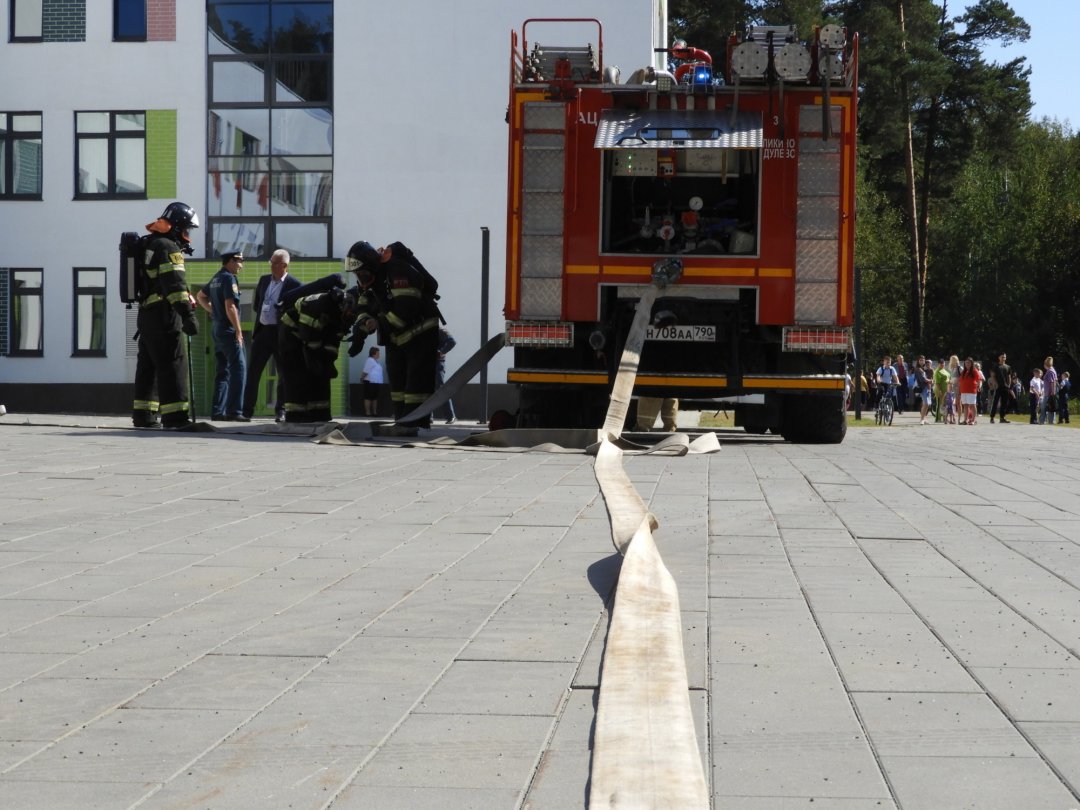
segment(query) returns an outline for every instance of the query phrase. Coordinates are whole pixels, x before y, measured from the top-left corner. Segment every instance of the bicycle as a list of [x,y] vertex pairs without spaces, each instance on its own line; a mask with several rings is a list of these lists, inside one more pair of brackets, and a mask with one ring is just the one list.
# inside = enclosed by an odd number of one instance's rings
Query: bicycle
[[879,392],[878,401],[875,408],[875,424],[882,425],[891,426],[893,422],[895,408],[893,396],[893,391],[896,386],[879,384]]

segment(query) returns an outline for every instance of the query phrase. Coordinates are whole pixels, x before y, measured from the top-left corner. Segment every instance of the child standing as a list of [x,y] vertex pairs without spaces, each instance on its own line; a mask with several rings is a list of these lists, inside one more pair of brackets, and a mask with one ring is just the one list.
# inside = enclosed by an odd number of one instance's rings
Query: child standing
[[1012,372],[1010,376],[1010,386],[1011,392],[1010,396],[1012,409],[1012,413],[1016,414],[1020,414],[1020,401],[1023,390],[1023,384],[1019,381],[1017,372]]
[[971,357],[967,357],[964,361],[959,380],[959,386],[963,411],[963,419],[962,424],[973,425],[977,423],[977,396],[984,380],[983,374]]
[[1032,377],[1029,383],[1028,393],[1030,412],[1030,424],[1037,424],[1039,407],[1043,392],[1042,371],[1040,368],[1033,368]]
[[1070,373],[1067,371],[1063,371],[1060,376],[1058,390],[1058,424],[1069,423],[1069,396],[1071,389]]

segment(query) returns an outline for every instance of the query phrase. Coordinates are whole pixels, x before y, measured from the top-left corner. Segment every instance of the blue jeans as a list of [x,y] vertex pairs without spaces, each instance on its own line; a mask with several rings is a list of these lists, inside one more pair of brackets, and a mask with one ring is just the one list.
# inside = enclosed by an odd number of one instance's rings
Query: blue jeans
[[1055,412],[1048,408],[1050,397],[1056,397],[1056,395],[1044,395],[1041,399],[1039,405],[1039,424],[1054,424],[1055,420]]
[[215,384],[212,408],[212,417],[237,416],[242,414],[244,392],[246,377],[246,358],[242,347],[237,341],[235,330],[231,326],[221,327],[215,323],[212,330],[215,347],[216,369]]

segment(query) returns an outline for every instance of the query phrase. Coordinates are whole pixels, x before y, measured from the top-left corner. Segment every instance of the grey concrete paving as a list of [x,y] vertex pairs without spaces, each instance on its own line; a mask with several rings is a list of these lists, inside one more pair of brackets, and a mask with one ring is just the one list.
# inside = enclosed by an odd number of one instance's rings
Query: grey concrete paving
[[[145,808],[570,808],[586,806],[590,742],[610,596],[620,570],[589,459],[580,455],[317,445],[300,436],[262,434],[270,425],[237,426],[238,432],[177,434],[128,430],[123,418],[7,414],[0,424],[0,807],[26,810]],[[730,431],[716,456],[626,458],[627,471],[659,519],[658,546],[679,587],[691,698],[714,809],[899,808],[1080,808],[1080,432],[1051,425],[921,426],[905,415],[891,428],[854,429],[841,446],[810,447]],[[460,437],[476,425],[439,428]]]

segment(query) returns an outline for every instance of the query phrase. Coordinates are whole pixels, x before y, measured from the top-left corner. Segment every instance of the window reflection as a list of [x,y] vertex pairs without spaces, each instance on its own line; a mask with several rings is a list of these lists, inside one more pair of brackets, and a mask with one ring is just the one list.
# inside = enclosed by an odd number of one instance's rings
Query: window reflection
[[108,181],[108,142],[104,140],[80,140],[78,147],[78,192],[88,194],[105,194],[109,192]]
[[275,84],[273,101],[277,103],[330,102],[330,78],[331,66],[329,61],[297,58],[275,60]]
[[271,187],[271,215],[284,216],[312,216],[319,217],[332,215],[332,177],[330,173],[282,173],[274,174],[274,181]]
[[268,6],[264,4],[244,4],[214,3],[208,7],[208,35],[211,39],[210,52],[216,52],[215,38],[240,53],[266,53],[269,49],[270,14]]
[[79,356],[105,356],[105,294],[106,274],[105,270],[89,269],[75,269],[75,302],[74,355]]
[[37,113],[12,113],[0,112],[0,198],[22,196],[40,198],[42,185],[42,162],[41,115]]
[[116,143],[116,191],[120,193],[138,193],[145,191],[145,148],[143,139],[118,139]]
[[238,222],[216,221],[210,227],[210,238],[212,255],[217,255],[226,250],[242,250],[246,256],[262,256],[267,255],[264,251],[266,228],[265,224],[261,222]]
[[217,61],[211,63],[212,78],[211,83],[211,99],[213,103],[246,102],[265,102],[265,71],[261,62],[249,61]]
[[332,153],[332,116],[329,110],[322,108],[286,108],[271,110],[273,154],[290,154],[322,155]]
[[299,3],[279,2],[272,5],[272,32],[273,51],[279,53],[333,53],[332,3]]
[[41,355],[43,346],[43,311],[42,282],[43,270],[13,270],[11,276],[11,353]]
[[276,245],[289,250],[293,257],[319,257],[329,255],[329,223],[313,222],[309,223],[299,222],[276,223],[275,231]]
[[246,156],[265,155],[269,153],[269,109],[218,109],[209,114],[210,127],[208,144],[211,155],[242,155]]
[[255,254],[285,246],[300,256],[329,256],[332,207],[333,118],[332,107],[333,3],[322,0],[207,0],[209,33],[208,60],[211,73],[211,109],[208,116],[208,251],[241,247]]

